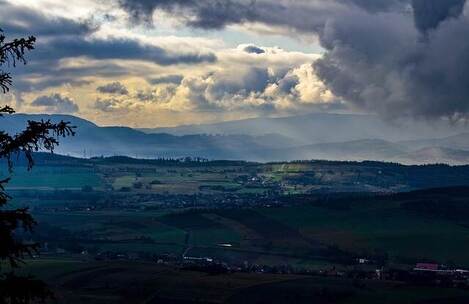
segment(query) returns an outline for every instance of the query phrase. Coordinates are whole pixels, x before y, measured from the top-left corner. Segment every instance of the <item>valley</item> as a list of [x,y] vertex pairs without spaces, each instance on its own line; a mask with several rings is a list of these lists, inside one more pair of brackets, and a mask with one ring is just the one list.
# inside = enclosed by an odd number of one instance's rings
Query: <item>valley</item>
[[[402,283],[382,283],[367,272],[377,269],[410,272],[417,263],[428,262],[468,269],[469,217],[469,166],[411,166],[374,162],[321,162],[262,163],[231,161],[210,161],[198,159],[170,159],[146,160],[123,157],[80,159],[56,155],[35,154],[36,166],[31,173],[22,166],[23,159],[17,159],[15,173],[7,190],[14,198],[12,205],[19,207],[28,206],[39,223],[33,235],[24,236],[42,244],[39,254],[24,270],[39,274],[42,266],[49,268],[57,262],[60,294],[71,302],[76,297],[88,297],[97,303],[112,295],[105,290],[122,289],[128,280],[143,280],[138,293],[147,301],[156,295],[146,293],[144,286],[150,283],[147,271],[154,268],[159,280],[171,280],[170,276],[202,276],[196,281],[201,284],[206,273],[215,273],[217,279],[211,283],[227,286],[222,298],[214,298],[199,287],[191,286],[201,292],[200,301],[209,303],[249,301],[235,290],[242,288],[254,293],[252,299],[263,289],[249,287],[259,284],[270,290],[279,284],[291,294],[303,289],[303,281],[318,287],[299,302],[325,296],[321,291],[325,288],[344,288],[343,303],[354,303],[360,299],[373,299]],[[157,296],[168,299],[177,295],[174,303],[194,303],[183,297],[180,288],[187,288],[180,281],[175,290],[164,288],[166,293]],[[363,295],[352,278],[358,270],[368,277],[362,283],[377,291]],[[99,288],[99,293],[89,290],[86,283],[91,275],[95,286],[104,284],[110,288]],[[467,297],[460,289],[449,289],[449,295]],[[422,290],[415,299],[428,296]],[[74,293],[65,292],[69,285],[73,287]],[[226,278],[220,281],[222,273],[231,273]],[[334,297],[342,295],[342,291],[333,291]],[[69,266],[78,269],[69,274]],[[126,294],[119,294],[119,299],[125,299]],[[239,276],[246,277],[237,284]],[[367,261],[363,266],[359,260]]]

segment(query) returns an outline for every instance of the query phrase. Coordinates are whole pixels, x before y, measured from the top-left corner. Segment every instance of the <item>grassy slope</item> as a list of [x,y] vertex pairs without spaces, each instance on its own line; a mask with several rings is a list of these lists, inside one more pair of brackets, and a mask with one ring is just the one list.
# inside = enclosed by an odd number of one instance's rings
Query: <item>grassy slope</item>
[[[220,210],[212,212],[167,214],[159,212],[130,213],[120,212],[110,212],[37,214],[39,223],[47,223],[97,239],[124,240],[122,244],[104,247],[125,250],[149,250],[156,253],[168,250],[167,245],[172,245],[178,254],[185,246],[204,247],[204,254],[216,256],[222,251],[238,255],[239,259],[246,258],[240,251],[257,253],[246,257],[257,259],[266,253],[278,253],[277,261],[281,263],[285,261],[283,254],[297,255],[300,260],[314,260],[315,252],[323,245],[336,246],[343,250],[357,254],[363,254],[386,251],[394,262],[405,261],[433,260],[443,263],[455,263],[469,267],[469,258],[466,253],[469,249],[469,228],[458,221],[426,216],[405,210],[396,205],[379,203],[373,207],[356,205],[346,210],[329,209],[309,206],[284,208],[267,208],[252,210]],[[151,246],[136,245],[133,240],[141,236],[151,237],[155,244]],[[220,249],[219,244],[232,243],[234,248]],[[186,234],[189,234],[189,244],[185,243]],[[268,257],[273,263],[272,257]]]
[[397,283],[363,281],[360,286],[347,279],[322,278],[293,275],[273,275],[251,274],[211,275],[190,271],[183,271],[153,264],[133,262],[86,262],[72,259],[52,260],[45,259],[30,262],[23,272],[37,275],[47,281],[55,291],[58,301],[62,303],[143,303],[228,303],[232,304],[269,303],[338,303],[349,304],[386,303],[390,304],[413,303],[422,304],[431,299],[443,299],[443,303],[455,303],[456,299],[468,301],[469,293],[463,290],[409,286],[404,287]]

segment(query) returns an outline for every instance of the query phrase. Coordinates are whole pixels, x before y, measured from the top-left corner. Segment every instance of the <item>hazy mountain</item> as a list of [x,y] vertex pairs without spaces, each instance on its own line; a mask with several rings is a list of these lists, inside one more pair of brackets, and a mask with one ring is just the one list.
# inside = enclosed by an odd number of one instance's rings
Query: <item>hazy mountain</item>
[[28,120],[49,120],[56,122],[61,120],[68,121],[78,129],[75,137],[65,138],[60,141],[60,146],[55,150],[59,153],[68,154],[76,156],[124,155],[150,158],[159,157],[179,157],[192,156],[222,159],[259,159],[266,150],[296,146],[297,142],[284,136],[276,134],[268,134],[256,136],[242,135],[206,135],[202,134],[179,136],[167,134],[149,134],[127,127],[100,127],[86,120],[66,115],[34,115],[18,114],[4,117],[0,120],[0,128],[10,133],[16,133],[23,130]]
[[399,158],[400,162],[407,163],[417,164],[430,163],[447,163],[455,165],[464,165],[469,164],[469,151],[452,149],[440,147],[429,147],[414,151],[406,155]]
[[383,161],[394,159],[408,152],[405,146],[382,140],[374,139],[369,140],[360,140],[335,143],[328,143],[316,144],[299,147],[284,149],[278,152],[280,154],[275,156],[280,160],[286,158],[291,160],[296,159],[313,159],[336,160],[352,160],[356,161],[367,160],[385,160]]
[[427,147],[442,147],[452,149],[458,149],[469,150],[469,133],[462,133],[456,135],[442,138],[430,139],[408,141],[400,142],[403,144],[414,149],[421,149]]
[[367,160],[378,161],[397,162],[405,164],[416,164],[447,163],[453,165],[462,165],[469,164],[469,151],[460,149],[452,149],[441,147],[427,147],[415,150],[411,147],[400,143],[396,143],[380,140],[358,140],[347,142],[316,144],[273,151],[268,154],[273,160],[307,160],[311,159],[326,160],[351,161],[362,161]]
[[[411,164],[434,163],[465,164],[469,163],[469,132],[435,139],[426,139],[394,141],[385,138],[414,137],[425,132],[413,129],[405,133],[402,129],[399,136],[397,126],[386,126],[373,116],[326,114],[318,114],[294,118],[258,119],[202,126],[206,130],[220,126],[220,132],[206,132],[206,134],[177,135],[165,133],[147,133],[127,127],[101,127],[84,119],[67,115],[34,115],[18,114],[0,118],[0,128],[10,133],[15,133],[23,129],[28,120],[50,120],[56,122],[63,120],[71,122],[77,129],[77,135],[72,138],[63,138],[56,152],[81,157],[118,155],[147,158],[192,156],[214,159],[263,161],[301,160],[312,159],[337,160],[370,160],[399,162]],[[457,131],[462,127],[449,128],[442,126],[435,135]],[[182,133],[186,127],[175,128],[171,133]],[[193,133],[201,130],[193,127]],[[169,132],[172,129],[163,129]]]
[[368,139],[379,139],[389,141],[417,140],[427,138],[446,137],[469,131],[469,127],[464,125],[452,124],[446,121],[432,121],[431,124],[425,121],[405,120],[386,122],[379,117],[373,115],[316,113],[302,116],[277,118],[259,118],[210,124],[182,126],[173,128],[141,129],[148,133],[167,133],[175,135],[200,134],[235,134],[258,135],[269,133],[280,134],[297,140],[306,145],[311,144],[352,141]]

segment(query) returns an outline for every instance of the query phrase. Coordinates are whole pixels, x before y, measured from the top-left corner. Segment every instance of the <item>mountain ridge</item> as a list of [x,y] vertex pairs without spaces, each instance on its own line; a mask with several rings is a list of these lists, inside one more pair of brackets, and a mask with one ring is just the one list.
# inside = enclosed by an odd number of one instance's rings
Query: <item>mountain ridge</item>
[[376,138],[394,142],[403,141],[419,140],[429,138],[441,138],[456,135],[460,133],[469,132],[469,127],[462,124],[457,124],[442,120],[430,124],[422,120],[403,119],[392,122],[384,121],[376,115],[362,114],[310,113],[299,116],[293,116],[269,118],[254,118],[216,123],[184,125],[183,126],[146,129],[138,129],[146,133],[167,133],[176,135],[199,134],[203,133],[212,134],[237,134],[258,135],[266,133],[277,133],[297,140],[305,145],[319,143],[329,143]]
[[[14,133],[23,129],[28,120],[50,120],[56,122],[62,120],[69,121],[77,127],[77,136],[61,139],[61,145],[56,149],[58,153],[75,156],[110,156],[117,155],[148,158],[170,157],[175,158],[190,156],[211,159],[258,161],[262,162],[321,159],[325,160],[354,161],[389,161],[410,164],[432,163],[469,164],[469,133],[452,134],[438,138],[422,138],[415,140],[392,141],[385,137],[393,132],[384,133],[380,136],[369,137],[365,134],[357,133],[363,126],[354,129],[354,125],[360,122],[355,119],[366,117],[362,115],[323,114],[319,115],[270,119],[265,117],[259,121],[267,121],[271,124],[279,119],[283,123],[279,126],[286,128],[286,122],[293,123],[285,133],[295,134],[301,131],[304,134],[314,133],[309,141],[304,137],[290,137],[278,132],[280,127],[264,128],[257,132],[246,134],[241,133],[251,126],[245,125],[234,134],[208,133],[177,135],[166,133],[146,133],[141,130],[123,126],[100,126],[85,119],[69,115],[16,114],[4,116],[0,121],[0,128],[10,133]],[[327,121],[321,130],[310,129],[311,121],[302,126],[301,117],[324,118],[320,122],[314,121],[312,125]],[[346,129],[349,122],[349,127],[358,139],[338,140],[347,137],[351,133],[329,135]],[[336,130],[330,123],[335,119],[341,121],[334,123],[341,126]],[[326,128],[331,128],[333,132],[318,134]],[[259,119],[250,119],[250,123],[258,123]],[[371,132],[379,135],[380,127]],[[228,122],[235,127],[240,122]]]

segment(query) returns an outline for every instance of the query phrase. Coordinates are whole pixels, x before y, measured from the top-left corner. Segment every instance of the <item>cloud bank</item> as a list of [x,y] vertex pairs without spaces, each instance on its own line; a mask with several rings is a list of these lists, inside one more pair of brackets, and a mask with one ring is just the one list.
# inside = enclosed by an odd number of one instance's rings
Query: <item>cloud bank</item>
[[122,83],[118,82],[113,82],[102,86],[99,86],[97,89],[98,92],[108,94],[124,95],[128,95],[129,93],[127,89]]
[[[1,28],[5,31],[7,38],[11,39],[33,35],[37,37],[36,49],[28,55],[28,65],[26,69],[13,69],[12,72],[15,79],[14,89],[24,93],[38,91],[63,85],[71,85],[78,86],[90,83],[84,77],[89,76],[109,76],[126,75],[130,73],[130,69],[123,66],[122,62],[132,62],[139,61],[162,66],[179,65],[193,65],[216,62],[217,58],[214,53],[208,51],[192,50],[176,50],[130,36],[116,35],[99,35],[101,24],[90,19],[73,19],[62,16],[50,15],[30,7],[0,0],[0,12]],[[76,58],[99,61],[98,65],[84,64],[66,64]],[[120,64],[115,62],[120,60]]]
[[[188,26],[206,29],[219,29],[235,24],[259,23],[276,28],[287,28],[296,32],[316,36],[325,52],[323,57],[314,63],[314,72],[332,94],[359,109],[378,113],[392,118],[407,115],[419,116],[429,118],[449,117],[455,119],[469,117],[469,40],[467,36],[469,28],[469,17],[464,13],[466,0],[296,0],[260,0],[256,1],[242,0],[237,1],[231,0],[119,0],[121,7],[128,11],[133,20],[150,22],[155,11],[162,11]],[[256,80],[248,85],[257,86],[266,79],[265,73],[257,70]],[[220,86],[229,93],[239,87],[220,80]],[[208,94],[223,98],[215,88],[208,88]]]
[[72,114],[78,112],[79,108],[77,104],[70,98],[57,93],[47,96],[41,96],[36,99],[30,104],[35,107],[40,107],[49,112],[53,113],[68,114]]

